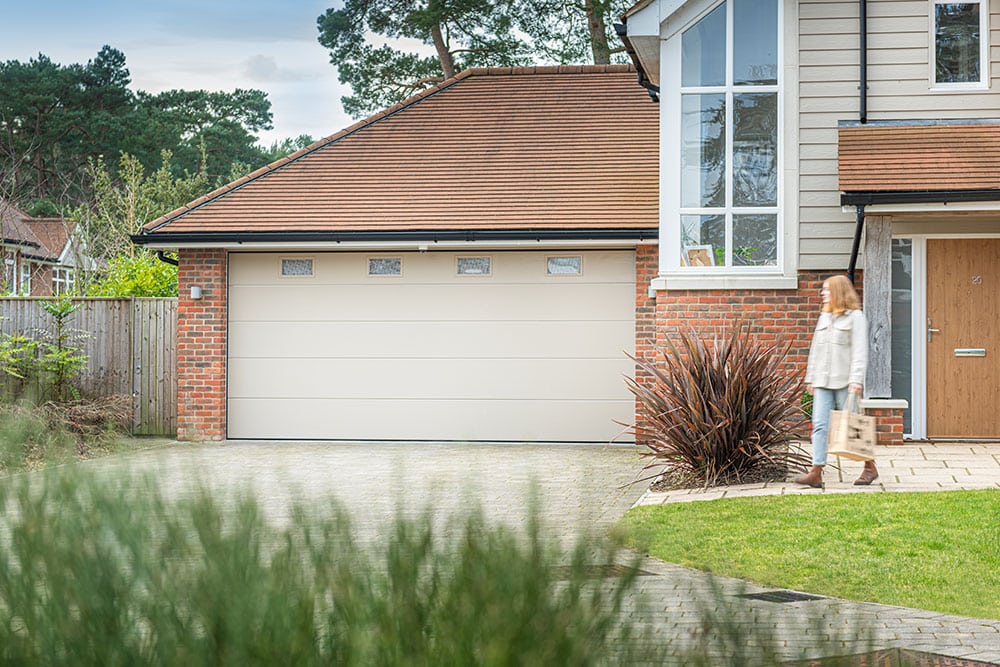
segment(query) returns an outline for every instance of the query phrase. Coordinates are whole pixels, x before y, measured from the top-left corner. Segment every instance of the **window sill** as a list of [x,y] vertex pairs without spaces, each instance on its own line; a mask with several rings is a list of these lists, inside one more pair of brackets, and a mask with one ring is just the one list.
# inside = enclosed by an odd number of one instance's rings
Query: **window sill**
[[779,274],[755,275],[745,274],[727,274],[719,275],[693,274],[689,272],[662,274],[651,281],[651,289],[658,291],[683,290],[715,290],[738,289],[771,289],[794,290],[798,288],[798,279],[797,275],[788,276]]

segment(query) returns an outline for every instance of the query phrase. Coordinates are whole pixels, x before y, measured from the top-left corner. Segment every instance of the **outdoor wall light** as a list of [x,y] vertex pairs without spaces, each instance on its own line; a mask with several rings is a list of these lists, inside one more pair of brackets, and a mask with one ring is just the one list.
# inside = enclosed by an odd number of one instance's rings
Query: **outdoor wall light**
[[202,290],[201,286],[193,285],[195,286],[191,286],[190,293],[190,298],[193,300],[200,300],[202,297]]

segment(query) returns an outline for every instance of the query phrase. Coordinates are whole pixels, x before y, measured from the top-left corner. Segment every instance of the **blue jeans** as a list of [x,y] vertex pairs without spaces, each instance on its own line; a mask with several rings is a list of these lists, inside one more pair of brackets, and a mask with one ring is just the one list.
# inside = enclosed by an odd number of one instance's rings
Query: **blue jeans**
[[826,465],[828,444],[828,436],[831,411],[835,409],[843,409],[848,397],[848,388],[833,389],[818,387],[813,387],[812,425],[812,451],[813,465],[821,466]]

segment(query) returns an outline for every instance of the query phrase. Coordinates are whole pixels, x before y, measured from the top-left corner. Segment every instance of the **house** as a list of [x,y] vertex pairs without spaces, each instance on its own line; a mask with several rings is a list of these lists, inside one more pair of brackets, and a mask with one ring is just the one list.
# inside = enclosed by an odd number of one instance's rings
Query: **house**
[[[864,406],[879,417],[883,441],[898,442],[904,433],[914,438],[1000,438],[1000,289],[1000,92],[998,80],[1000,2],[776,0],[643,0],[626,11],[619,30],[640,73],[639,82],[660,98],[660,161],[659,262],[651,286],[655,296],[655,329],[661,337],[683,322],[709,332],[735,313],[750,312],[763,328],[792,333],[807,342],[817,310],[816,289],[827,275],[850,271],[861,288],[870,325],[870,364]],[[789,361],[804,364],[804,346]]]
[[93,263],[83,252],[73,233],[74,224],[61,218],[37,218],[26,215],[5,200],[0,200],[0,258],[4,269],[0,286],[0,294],[27,296],[56,296],[73,293],[79,271],[91,269]]
[[179,264],[178,377],[178,438],[190,440],[251,439],[606,442],[634,417],[634,401],[622,379],[635,371],[626,353],[649,353],[649,286],[655,275],[658,216],[658,109],[640,87],[630,66],[471,69],[151,222],[132,240],[150,249],[177,251]]

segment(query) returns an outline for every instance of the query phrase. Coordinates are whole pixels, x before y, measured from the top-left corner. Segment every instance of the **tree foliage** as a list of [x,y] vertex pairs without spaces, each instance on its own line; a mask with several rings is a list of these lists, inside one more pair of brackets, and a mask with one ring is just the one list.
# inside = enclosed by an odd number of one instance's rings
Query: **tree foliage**
[[129,296],[140,297],[176,297],[178,292],[177,266],[161,261],[148,252],[140,252],[134,256],[121,255],[111,259],[98,281],[90,285],[87,291],[88,296],[125,297]]
[[[564,64],[585,62],[608,63],[611,57],[608,17],[627,5],[619,0],[346,0],[342,9],[330,9],[318,18],[319,42],[330,50],[331,63],[337,67],[340,82],[350,85],[352,94],[341,99],[346,112],[356,117],[370,114],[470,67],[526,65],[541,62]],[[424,45],[423,54],[406,49],[401,45],[414,42]],[[384,42],[376,44],[370,39],[373,34]]]
[[257,144],[256,133],[272,128],[270,103],[263,91],[237,89],[232,92],[172,90],[155,94],[130,89],[131,78],[123,52],[106,45],[88,64],[59,65],[43,54],[26,62],[0,60],[0,195],[30,207],[46,201],[49,208],[58,210],[87,199],[90,164],[108,160],[111,178],[117,178],[118,157],[125,152],[148,170],[157,169],[164,149],[172,154],[174,175],[204,172],[212,183],[228,177],[234,161],[254,169],[268,163],[271,153]]
[[161,152],[161,165],[149,175],[137,157],[126,153],[122,154],[117,165],[117,178],[102,158],[98,158],[88,165],[87,176],[92,199],[74,210],[71,216],[78,224],[91,257],[105,262],[119,256],[132,257],[145,251],[136,247],[130,240],[130,236],[139,232],[144,224],[179,207],[205,193],[209,185],[209,179],[202,160],[202,169],[196,173],[184,172],[180,177],[175,177],[170,150]]

